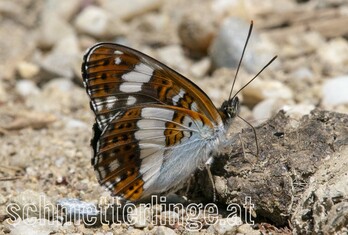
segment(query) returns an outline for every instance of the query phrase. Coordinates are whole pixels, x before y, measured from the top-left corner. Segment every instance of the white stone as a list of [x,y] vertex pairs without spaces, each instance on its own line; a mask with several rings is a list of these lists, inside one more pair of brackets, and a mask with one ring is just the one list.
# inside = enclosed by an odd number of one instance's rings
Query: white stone
[[159,60],[165,64],[177,70],[179,71],[177,72],[183,73],[186,71],[188,71],[191,65],[190,62],[185,55],[182,47],[178,45],[170,45],[172,46],[167,46],[162,48],[157,51],[158,57]]
[[343,66],[347,64],[348,62],[348,45],[347,40],[346,40],[342,38],[337,38],[333,39],[327,43],[320,47],[318,47],[318,54],[321,60],[329,65],[334,66]]
[[340,77],[332,78],[325,81],[322,87],[323,105],[326,106],[332,106],[342,104],[348,104],[348,76],[342,76]]
[[312,80],[313,78],[313,72],[307,67],[300,67],[291,73],[290,77],[295,79],[300,82],[306,80]]
[[19,219],[9,226],[8,226],[11,231],[10,234],[13,235],[24,235],[22,234],[31,235],[44,235],[53,234],[57,232],[61,229],[63,228],[63,227],[60,221],[54,220],[53,221],[45,219],[38,219],[34,217],[23,220]]
[[148,1],[140,0],[125,1],[121,0],[100,0],[101,7],[116,17],[123,20],[128,20],[134,17],[135,16],[143,14],[147,12],[152,11],[157,9],[162,5],[164,1],[162,0],[146,0]]
[[[32,96],[28,96],[25,100],[26,105],[36,111],[41,112],[61,115],[63,113],[67,113],[72,111],[70,110],[79,110],[79,108],[89,103],[88,97],[86,94],[85,90],[73,84],[72,80],[65,78],[57,78],[49,81],[42,87],[41,91],[38,95]],[[82,111],[82,117],[84,114]],[[79,114],[76,115],[80,116]]]
[[74,34],[74,30],[70,24],[63,19],[57,14],[51,13],[53,14],[49,14],[44,12],[41,18],[40,22],[41,24],[39,28],[39,36],[40,36],[38,41],[40,46],[43,47],[48,48],[53,46],[61,40],[66,37]]
[[160,227],[157,227],[155,234],[158,235],[176,235],[177,233],[173,230],[167,227],[163,226],[158,226]]
[[299,120],[302,116],[310,114],[311,111],[315,109],[315,106],[312,104],[298,104],[294,105],[285,105],[284,104],[283,109],[286,113],[288,115],[292,118]]
[[281,99],[270,98],[264,100],[259,103],[253,108],[252,113],[254,118],[257,123],[261,123],[265,121],[269,118],[274,115],[286,105],[289,105],[290,103],[291,102]]
[[231,232],[236,231],[237,227],[241,225],[242,223],[242,219],[236,216],[231,218],[227,218],[219,219],[216,224],[211,225],[208,229],[209,231],[213,231],[218,234],[234,234]]
[[16,91],[23,97],[35,95],[39,94],[40,92],[39,88],[36,85],[33,81],[29,80],[21,80],[16,83]]
[[44,85],[44,90],[57,90],[65,92],[70,92],[74,86],[74,85],[71,80],[63,78],[56,78],[58,79],[53,79]]
[[156,204],[152,206],[152,211],[154,215],[159,215],[163,210],[163,208],[161,204]]
[[76,13],[81,7],[82,2],[83,4],[83,0],[73,0],[75,1],[67,0],[46,0],[48,1],[44,1],[44,7],[43,12],[48,15],[55,14],[56,14],[61,18],[68,22]]
[[228,190],[227,187],[227,180],[225,178],[218,176],[214,176],[214,178],[215,188],[218,195],[223,195],[223,193],[224,193]]
[[[213,65],[219,68],[222,67],[236,68],[241,58],[242,51],[245,44],[249,28],[249,23],[235,17],[230,17],[225,20],[220,28],[218,35],[215,38],[210,49],[210,55]],[[246,52],[243,59],[243,68],[253,73],[258,72],[262,67],[268,63],[271,58],[275,55],[277,50],[272,42],[265,37],[262,37],[254,30],[249,42]],[[268,69],[275,68],[275,65],[279,62],[275,61]]]
[[202,77],[206,74],[207,74],[211,66],[211,62],[209,58],[205,58],[201,60],[192,65],[190,69],[192,75],[196,77]]
[[96,6],[91,5],[87,7],[76,17],[75,24],[75,25],[80,32],[88,33],[94,36],[100,36],[104,35],[106,27],[107,27],[109,19],[108,13],[107,13],[102,9]]
[[69,78],[74,77],[74,63],[81,63],[81,57],[80,53],[78,40],[75,34],[62,38],[59,42],[58,42],[50,53],[45,57],[41,63],[41,66],[46,70],[53,74],[64,77]]
[[140,206],[136,208],[129,214],[131,223],[136,228],[143,228],[148,226],[149,222],[148,222],[150,218],[151,214],[150,212],[150,208],[142,206]]
[[239,226],[237,230],[237,235],[238,233],[241,234],[256,235],[260,235],[260,231],[258,230],[254,230],[251,226],[250,224],[244,224],[240,226]]
[[124,33],[125,27],[120,21],[116,19],[112,19],[108,12],[101,8],[96,6],[90,5],[83,10],[76,18],[74,23],[77,29],[82,32],[98,37],[107,37],[119,35]]
[[69,129],[76,129],[74,128],[83,129],[89,129],[89,124],[88,126],[85,122],[75,119],[69,118],[66,122],[65,127]]
[[173,211],[166,211],[162,212],[160,216],[162,223],[163,224],[174,226],[179,220],[180,218],[179,214]]
[[[55,209],[55,205],[52,203],[51,199],[46,196],[45,194],[36,192],[31,190],[27,190],[12,198],[11,201],[10,207],[15,209],[17,215],[24,219],[32,217],[40,218],[44,218],[47,219],[52,217]],[[30,209],[27,208],[30,207]]]
[[83,201],[75,198],[59,198],[61,199],[57,200],[57,205],[62,208],[64,208],[65,214],[69,217],[74,216],[74,219],[78,220],[86,216],[89,216],[91,220],[89,221],[84,221],[87,222],[91,223],[93,222],[93,218],[97,218],[99,214],[99,212],[95,204],[96,203]]

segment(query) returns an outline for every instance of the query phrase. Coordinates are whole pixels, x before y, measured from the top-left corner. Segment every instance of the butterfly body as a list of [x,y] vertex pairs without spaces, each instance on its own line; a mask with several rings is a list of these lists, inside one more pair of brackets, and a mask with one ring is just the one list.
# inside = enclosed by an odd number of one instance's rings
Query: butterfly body
[[96,115],[95,134],[91,142],[94,151],[92,161],[99,183],[107,187],[114,194],[130,200],[138,200],[154,194],[162,194],[174,190],[188,179],[196,169],[203,166],[213,155],[231,152],[232,137],[228,135],[228,130],[238,111],[239,102],[237,98],[226,101],[220,109],[216,108],[208,97],[199,87],[183,76],[154,59],[142,53],[127,47],[110,43],[100,43],[90,48],[85,55],[82,67],[83,78],[87,93],[90,97],[91,108]]

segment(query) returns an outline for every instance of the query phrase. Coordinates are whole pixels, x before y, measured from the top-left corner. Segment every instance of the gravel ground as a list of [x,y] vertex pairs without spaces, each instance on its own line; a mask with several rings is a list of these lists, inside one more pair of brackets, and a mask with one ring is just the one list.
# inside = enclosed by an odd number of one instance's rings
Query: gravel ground
[[[154,57],[188,77],[204,90],[218,107],[227,98],[251,20],[254,22],[254,29],[237,79],[236,90],[240,88],[256,74],[275,54],[279,58],[239,94],[242,101],[241,115],[255,126],[264,122],[282,109],[289,113],[297,120],[315,108],[348,114],[348,27],[348,2],[340,0],[315,1],[275,0],[256,1],[252,0],[227,1],[223,0],[190,1],[178,0],[135,0],[126,2],[118,0],[37,0],[1,0],[0,5],[0,216],[0,234],[206,234],[257,234],[269,232],[276,234],[291,234],[291,223],[280,227],[269,221],[261,221],[255,226],[248,225],[243,217],[227,218],[226,211],[217,213],[210,222],[203,219],[208,209],[202,210],[200,215],[190,221],[190,211],[187,206],[171,210],[153,205],[147,213],[143,207],[136,207],[145,217],[131,216],[131,224],[126,222],[88,226],[80,219],[63,223],[63,212],[54,208],[45,211],[41,199],[54,206],[69,202],[75,205],[105,205],[115,200],[98,184],[90,162],[91,151],[89,146],[94,118],[89,108],[89,100],[83,87],[80,70],[84,51],[95,43],[102,41],[111,41],[127,45]],[[19,206],[22,212],[15,218],[10,218],[9,207],[11,203]],[[37,205],[38,210],[28,213],[22,207],[27,204]],[[201,226],[194,231],[187,229],[198,221]],[[76,201],[63,201],[69,198]]]

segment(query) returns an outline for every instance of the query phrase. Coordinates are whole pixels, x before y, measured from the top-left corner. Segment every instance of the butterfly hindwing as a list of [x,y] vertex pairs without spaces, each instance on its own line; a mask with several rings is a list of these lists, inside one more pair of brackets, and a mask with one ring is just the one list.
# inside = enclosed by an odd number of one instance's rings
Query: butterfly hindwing
[[[195,145],[190,146],[186,146],[186,150],[193,146],[198,147],[200,142],[205,141],[200,132],[203,129],[206,135],[209,130],[213,136],[212,123],[204,116],[196,112],[172,106],[154,105],[149,105],[145,106],[135,106],[128,109],[116,119],[111,121],[99,138],[95,156],[92,162],[97,173],[99,182],[104,185],[112,191],[114,195],[122,195],[123,198],[134,200],[155,193],[160,193],[159,189],[163,189],[164,185],[169,189],[172,185],[166,181],[164,175],[168,173],[170,161],[165,160],[173,154],[178,155],[177,148],[187,145],[189,138],[197,140]],[[193,173],[188,169],[196,169],[193,165],[192,159],[183,159],[183,167],[177,170],[184,171],[184,173],[177,172],[172,168],[173,177],[183,176],[182,174]],[[159,187],[158,181],[162,181],[163,186]],[[198,151],[193,148],[192,151]]]

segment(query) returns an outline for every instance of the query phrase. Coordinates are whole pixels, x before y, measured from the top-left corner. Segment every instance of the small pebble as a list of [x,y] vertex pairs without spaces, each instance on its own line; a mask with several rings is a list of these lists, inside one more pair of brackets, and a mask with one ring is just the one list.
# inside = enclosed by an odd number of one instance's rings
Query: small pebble
[[[48,196],[44,195],[46,194],[30,190],[27,190],[22,192],[18,195],[12,198],[11,199],[11,203],[9,208],[13,209],[14,213],[24,219],[32,217],[49,219],[53,217],[55,212],[55,205]],[[28,210],[29,205],[32,209]]]
[[[215,38],[210,49],[210,55],[214,66],[219,67],[237,68],[237,66],[241,58],[242,51],[245,44],[248,33],[249,27],[248,23],[238,18],[231,17],[226,19],[222,25],[218,34]],[[248,45],[248,49],[243,58],[243,68],[245,68],[252,73],[258,72],[276,53],[272,53],[276,49],[271,47],[274,45],[265,38],[260,37],[255,29]],[[277,65],[277,62],[273,63]]]
[[182,47],[178,45],[173,45],[165,47],[164,47],[159,50],[158,49],[157,55],[158,53],[158,59],[162,62],[171,67],[177,70],[181,73],[185,73],[189,69],[190,65],[189,61],[185,55]]
[[177,222],[178,222],[180,218],[179,214],[173,211],[165,211],[161,213],[160,218],[162,222],[162,224],[170,225],[172,226]]
[[111,18],[111,16],[108,12],[101,8],[96,6],[91,5],[87,7],[76,17],[75,21],[75,25],[77,29],[81,32],[97,37],[105,37],[110,38],[119,35],[123,35],[125,32],[125,27],[121,21]]
[[318,54],[320,58],[323,62],[328,64],[330,66],[342,66],[347,65],[348,61],[348,41],[342,38],[336,38],[323,45],[323,46],[318,48]]
[[[127,1],[119,0],[101,0],[100,3],[102,8],[103,8],[115,17],[119,19],[125,20],[129,20],[136,16],[138,16],[146,13],[150,11],[153,11],[160,8],[164,2],[163,0],[146,0],[148,1],[138,0]],[[116,11],[114,10],[117,9]]]
[[305,67],[300,67],[292,72],[290,77],[298,80],[299,82],[307,80],[311,80],[312,79],[314,75],[312,71],[309,68]]
[[312,104],[297,104],[293,105],[285,105],[284,104],[283,109],[286,113],[288,115],[295,119],[299,120],[302,116],[310,114],[311,111],[315,109],[315,106]]
[[15,223],[10,226],[11,233],[9,234],[14,235],[24,235],[22,234],[31,235],[43,235],[54,234],[63,228],[61,222],[53,220],[54,221],[44,219],[40,219],[33,217],[32,218],[28,218],[24,220],[20,220],[15,221]]
[[25,79],[29,79],[32,78],[39,73],[40,68],[35,64],[23,61],[24,62],[20,62],[17,66],[17,70],[20,76]]
[[211,64],[211,62],[209,58],[205,58],[195,63],[190,67],[190,71],[193,76],[198,77],[196,78],[202,77],[207,74],[210,68]]
[[210,226],[209,225],[208,232],[213,232],[213,233],[221,235],[226,234],[233,234],[233,232],[237,230],[238,226],[242,224],[241,218],[237,217],[234,217],[230,218],[226,218],[220,219],[214,224]]
[[47,71],[57,76],[60,76],[66,78],[72,78],[74,75],[74,63],[81,63],[80,58],[80,51],[77,36],[74,34],[70,35],[67,35],[56,43],[52,51],[40,62],[42,67]]
[[[98,218],[99,211],[98,211],[96,206],[94,203],[81,201],[77,199],[73,198],[62,198],[57,201],[57,205],[65,211],[66,218],[68,221],[72,219],[76,220],[88,217],[92,218],[93,217]],[[93,220],[88,220],[91,221]]]
[[86,123],[76,119],[69,119],[65,121],[67,122],[66,123],[65,127],[69,129],[81,128],[82,129],[88,129],[89,127],[90,126],[86,124]]
[[348,104],[348,91],[347,93],[348,85],[348,76],[340,76],[342,77],[337,77],[329,79],[327,79],[324,83],[322,87],[323,103],[324,107],[327,106],[332,106],[342,104]]
[[41,48],[50,48],[57,44],[64,38],[75,34],[75,31],[71,25],[63,19],[57,14],[52,14],[52,12],[48,13],[49,12],[43,12],[42,18],[40,22],[39,34],[40,36],[38,42]]
[[155,234],[158,235],[176,235],[177,233],[173,230],[170,228],[164,226],[160,226],[158,227],[157,228]]
[[16,84],[16,90],[20,96],[24,97],[36,95],[40,93],[40,90],[34,82],[30,80],[19,80]]
[[265,81],[260,79],[256,79],[250,84],[242,90],[243,98],[244,98],[244,102],[248,104],[256,104],[261,101],[267,99],[279,99],[292,100],[293,96],[293,94],[292,90],[283,83],[279,81],[274,80],[270,81]]
[[253,108],[252,113],[256,123],[261,123],[265,121],[274,115],[286,105],[289,105],[290,103],[283,99],[282,99],[268,98],[270,99],[266,99],[260,102]]
[[256,230],[253,229],[250,225],[251,224],[244,224],[240,226],[237,229],[237,233],[243,234],[254,235],[260,235],[260,231]]
[[148,222],[150,218],[148,217],[151,215],[150,210],[150,208],[142,206],[135,208],[130,215],[131,222],[134,227],[137,228],[144,228],[148,226],[149,222]]

